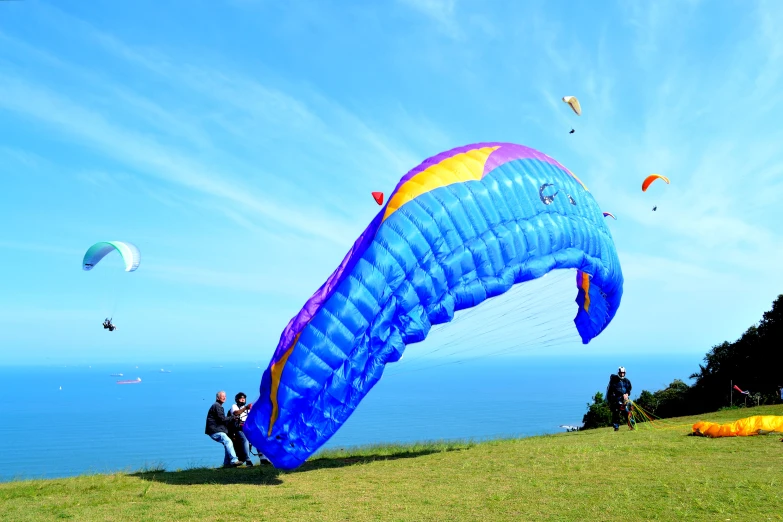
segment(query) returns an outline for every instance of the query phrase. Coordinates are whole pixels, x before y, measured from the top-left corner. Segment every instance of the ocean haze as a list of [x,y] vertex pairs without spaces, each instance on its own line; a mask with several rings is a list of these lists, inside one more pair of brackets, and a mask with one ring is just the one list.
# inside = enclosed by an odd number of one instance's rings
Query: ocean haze
[[[129,471],[161,464],[168,470],[199,466],[217,467],[222,464],[222,448],[204,434],[205,415],[219,389],[228,392],[227,409],[238,391],[244,391],[255,402],[264,365],[247,362],[233,363],[222,362],[162,366],[149,363],[129,364],[0,368],[0,381],[21,400],[18,412],[9,416],[0,431],[0,480],[64,477],[93,472]],[[540,356],[478,358],[464,364],[448,358],[433,359],[434,366],[406,373],[403,359],[394,373],[391,366],[355,412],[324,448],[443,439],[481,439],[526,436],[562,432],[561,424],[579,425],[594,392],[605,390],[609,375],[620,365],[627,367],[636,398],[643,388],[654,392],[677,378],[685,380],[698,369],[699,356],[629,354],[625,356],[544,357]],[[143,379],[138,385],[117,385],[116,380]]]

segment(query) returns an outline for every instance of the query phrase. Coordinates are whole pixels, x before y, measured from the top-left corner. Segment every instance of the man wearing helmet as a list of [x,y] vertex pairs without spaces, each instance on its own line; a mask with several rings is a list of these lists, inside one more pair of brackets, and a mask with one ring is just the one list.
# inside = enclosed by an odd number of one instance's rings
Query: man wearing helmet
[[[235,395],[235,403],[230,407],[230,412],[234,417],[235,421],[234,426],[234,430],[231,435],[237,450],[237,455],[240,460],[244,460],[247,466],[252,466],[251,454],[251,446],[243,430],[249,411],[252,407],[252,403],[246,403],[246,393],[240,392]],[[258,451],[261,464],[271,464],[271,462]]]
[[237,456],[240,461],[244,461],[247,466],[254,466],[250,457],[250,451],[249,442],[242,430],[252,404],[246,404],[246,394],[240,392],[235,395],[235,402],[230,409],[230,413],[234,418],[229,435],[234,443],[235,448],[237,451]]
[[627,423],[629,420],[630,409],[627,407],[632,388],[630,380],[626,378],[626,371],[624,367],[619,367],[617,374],[611,375],[607,390],[606,398],[612,413],[612,422],[615,431],[618,431],[621,420]]

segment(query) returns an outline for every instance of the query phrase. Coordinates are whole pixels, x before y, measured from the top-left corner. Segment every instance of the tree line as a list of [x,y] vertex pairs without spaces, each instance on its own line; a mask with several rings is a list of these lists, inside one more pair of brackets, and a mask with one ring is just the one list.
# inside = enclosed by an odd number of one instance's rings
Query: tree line
[[[780,401],[780,389],[783,385],[783,367],[779,364],[783,351],[783,293],[774,300],[771,311],[764,313],[760,322],[749,328],[735,342],[724,342],[713,347],[705,356],[697,371],[688,377],[696,380],[691,386],[679,379],[675,379],[664,389],[653,392],[643,390],[635,403],[655,417],[662,418],[701,414],[729,407],[740,407],[754,405],[773,404]],[[611,426],[611,413],[603,393],[597,391],[583,418],[583,429]],[[744,391],[750,391],[749,395],[742,394],[733,389],[734,384]],[[645,420],[636,416],[637,422]]]

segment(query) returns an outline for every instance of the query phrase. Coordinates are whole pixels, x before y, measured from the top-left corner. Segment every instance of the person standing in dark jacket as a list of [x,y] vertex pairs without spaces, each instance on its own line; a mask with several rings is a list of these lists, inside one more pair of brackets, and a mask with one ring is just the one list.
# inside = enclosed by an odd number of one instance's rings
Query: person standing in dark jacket
[[226,400],[226,395],[225,391],[219,391],[216,395],[216,401],[209,409],[206,419],[205,433],[217,442],[221,443],[224,447],[225,453],[223,467],[234,467],[242,465],[242,462],[238,459],[232,442],[229,436],[229,426],[232,421],[232,417],[226,416],[223,405]]
[[632,388],[630,380],[626,378],[626,371],[624,367],[619,367],[616,375],[612,375],[608,384],[606,397],[612,413],[612,421],[615,432],[619,430],[619,425],[621,421],[628,423],[629,410],[626,408],[626,404],[629,400]]

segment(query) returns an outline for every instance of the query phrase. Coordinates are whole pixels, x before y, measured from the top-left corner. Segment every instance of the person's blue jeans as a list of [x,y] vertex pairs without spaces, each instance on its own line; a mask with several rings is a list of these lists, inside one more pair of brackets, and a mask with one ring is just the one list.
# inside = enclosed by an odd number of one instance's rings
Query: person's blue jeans
[[248,462],[249,461],[251,460],[250,445],[248,440],[242,430],[238,430],[237,436],[242,442],[244,453],[247,457]]
[[214,440],[220,443],[224,446],[225,452],[224,461],[223,465],[226,466],[237,463],[239,462],[236,455],[233,444],[231,440],[226,433],[219,432],[209,436]]

